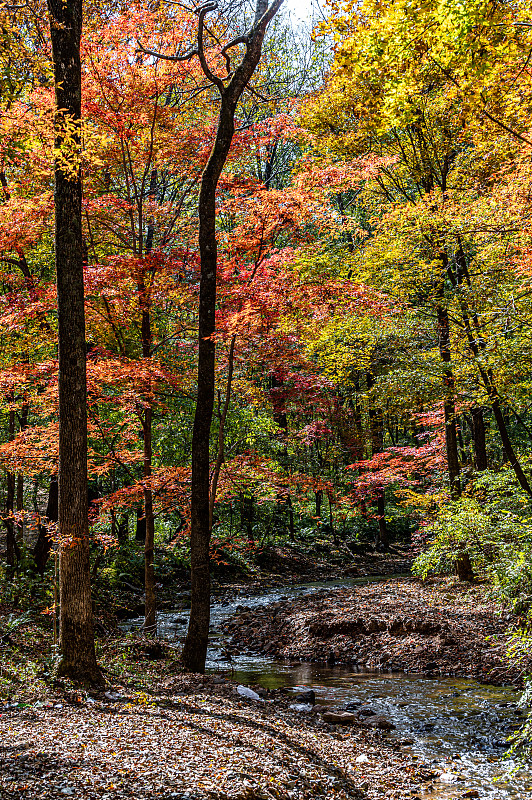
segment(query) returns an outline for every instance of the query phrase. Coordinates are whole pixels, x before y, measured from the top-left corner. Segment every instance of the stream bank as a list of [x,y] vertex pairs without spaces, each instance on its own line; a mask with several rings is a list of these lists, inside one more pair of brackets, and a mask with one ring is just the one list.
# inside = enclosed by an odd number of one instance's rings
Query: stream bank
[[519,683],[524,672],[532,670],[532,653],[529,664],[513,664],[507,659],[508,627],[516,620],[487,597],[482,587],[475,587],[450,579],[433,580],[425,583],[413,578],[394,579],[340,588],[251,608],[244,606],[223,626],[234,650],[260,653],[279,659],[346,664],[365,669],[422,673],[429,676],[466,677],[493,684]]
[[[270,713],[279,713],[283,719],[291,716],[293,726],[328,747],[333,739],[352,742],[351,761],[366,779],[369,772],[379,788],[368,789],[369,797],[407,797],[425,800],[454,800],[479,797],[483,800],[521,800],[532,793],[532,773],[505,755],[509,736],[521,725],[524,713],[518,706],[519,693],[513,686],[492,686],[483,672],[479,676],[483,683],[467,677],[476,645],[468,652],[469,638],[475,636],[487,647],[482,635],[493,625],[496,637],[508,624],[478,587],[464,587],[451,581],[434,582],[419,592],[419,581],[374,578],[345,578],[336,581],[279,587],[256,594],[242,593],[213,603],[211,610],[211,637],[207,661],[210,680],[231,703],[235,698],[235,681],[262,694]],[[459,627],[467,623],[456,646],[456,658],[461,657],[460,646],[465,647],[466,678],[445,677],[431,670],[407,673],[354,665],[348,657],[345,664],[281,658],[268,644],[268,637],[280,628],[282,615],[292,613],[304,620],[303,610],[320,606],[320,641],[329,642],[327,634],[344,635],[334,631],[334,623],[353,612],[347,598],[351,598],[360,617],[364,595],[372,599],[365,604],[372,614],[397,621],[401,589],[411,593],[408,619],[441,626],[438,630],[424,628],[420,634],[431,641],[440,635],[444,612]],[[170,642],[179,642],[185,634],[188,617],[183,611],[158,615],[158,636]],[[394,634],[384,629],[369,632],[381,636],[396,635],[407,652],[417,632],[402,631],[392,625]],[[295,638],[293,629],[285,643],[300,655],[301,639]],[[317,704],[309,706],[296,696],[312,691]],[[239,644],[238,629],[252,632]],[[381,778],[389,781],[386,789],[378,782]],[[420,666],[419,653],[414,653],[415,665]],[[228,638],[234,626],[236,634],[232,642]],[[326,709],[341,720],[321,713]],[[142,626],[142,618],[130,623]],[[310,633],[303,624],[301,635]]]

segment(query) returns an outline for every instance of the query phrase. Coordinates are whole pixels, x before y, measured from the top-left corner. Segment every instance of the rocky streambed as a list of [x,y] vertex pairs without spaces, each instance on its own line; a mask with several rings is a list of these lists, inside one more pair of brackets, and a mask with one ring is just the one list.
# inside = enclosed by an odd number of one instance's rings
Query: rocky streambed
[[[519,707],[519,692],[510,683],[519,681],[518,671],[506,661],[507,627],[513,620],[490,602],[479,588],[465,587],[448,580],[423,585],[409,578],[343,580],[335,583],[311,584],[271,589],[261,594],[241,594],[213,604],[211,611],[212,630],[207,665],[217,691],[229,700],[263,708],[264,712],[285,715],[299,735],[328,747],[334,741],[346,746],[346,760],[356,772],[356,785],[371,798],[396,797],[447,800],[478,797],[484,800],[519,800],[532,795],[532,770],[506,755],[509,738],[523,722],[526,711]],[[188,615],[181,611],[158,615],[158,636],[178,642],[185,633]],[[234,683],[254,689],[261,697],[261,701],[240,697]],[[295,778],[293,797],[299,797],[299,781]]]

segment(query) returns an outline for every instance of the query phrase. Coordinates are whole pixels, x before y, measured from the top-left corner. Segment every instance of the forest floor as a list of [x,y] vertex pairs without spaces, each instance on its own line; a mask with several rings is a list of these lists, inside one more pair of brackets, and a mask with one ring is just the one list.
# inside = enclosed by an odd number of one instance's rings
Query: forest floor
[[88,694],[59,687],[20,702],[0,703],[0,799],[5,800],[52,800],[69,796],[89,800],[161,799],[195,800],[300,800],[320,797],[334,800],[413,797],[439,775],[421,760],[414,762],[401,748],[409,743],[382,731],[325,724],[317,715],[299,714],[289,708],[289,699],[281,692],[270,693],[264,702],[240,698],[232,681],[220,676],[168,676],[156,683],[153,675],[149,691],[134,689],[135,681],[112,685],[111,691]]
[[[358,716],[345,726],[316,713],[299,713],[289,707],[294,696],[280,690],[265,693],[262,701],[243,698],[236,692],[236,684],[225,675],[193,676],[181,674],[176,649],[116,629],[98,637],[98,655],[107,683],[105,691],[81,691],[65,682],[54,682],[50,616],[36,613],[10,628],[0,638],[0,800],[57,800],[67,796],[89,800],[171,800],[304,800],[314,798],[349,800],[428,797],[440,773],[421,758],[414,759],[407,749],[411,741]],[[291,658],[354,660],[370,667],[422,669],[432,675],[451,671],[487,680],[515,678],[503,656],[507,643],[506,629],[514,617],[502,614],[481,587],[464,587],[452,580],[423,584],[412,579],[392,578],[384,582],[311,595],[292,602],[278,602],[255,612],[242,611],[231,628],[240,647]],[[315,565],[315,573],[265,571],[256,581],[257,589],[289,582],[332,577],[326,566]],[[375,563],[352,567],[350,573],[385,574],[396,569],[394,555],[384,561],[377,555]],[[5,622],[14,609],[1,607],[0,615]],[[219,589],[230,594],[236,587],[231,584]]]
[[504,610],[487,596],[485,587],[461,583],[455,579],[432,579],[424,583],[414,578],[392,578],[387,581],[316,593],[291,601],[283,601],[253,610],[243,607],[239,613],[226,623],[226,630],[232,637],[232,646],[241,651],[259,652],[278,658],[353,664],[361,668],[468,677],[495,684],[519,683],[522,675],[532,671],[532,653],[527,663],[513,663],[508,660],[507,653],[511,635],[508,630],[518,625],[518,618]]

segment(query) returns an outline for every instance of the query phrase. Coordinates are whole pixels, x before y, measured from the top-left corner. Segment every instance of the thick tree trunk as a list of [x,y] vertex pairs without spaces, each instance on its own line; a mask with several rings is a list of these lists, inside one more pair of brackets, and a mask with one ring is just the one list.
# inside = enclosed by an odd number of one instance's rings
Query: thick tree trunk
[[56,97],[56,148],[59,153],[55,165],[55,252],[57,279],[59,345],[59,470],[60,602],[60,661],[57,674],[86,683],[101,683],[102,679],[96,662],[90,584],[87,479],[86,345],[85,332],[80,159],[81,79],[80,46],[82,19],[82,0],[48,0]]
[[199,245],[201,262],[199,308],[197,398],[192,437],[191,520],[191,614],[182,656],[183,665],[189,671],[204,672],[208,641],[210,614],[210,566],[209,555],[211,531],[210,516],[210,433],[214,403],[215,385],[215,346],[214,342],[217,268],[216,209],[216,192],[219,179],[229,153],[235,129],[235,112],[242,93],[252,77],[260,58],[264,36],[269,21],[280,6],[283,0],[275,0],[268,9],[268,0],[257,0],[253,26],[247,35],[245,54],[227,84],[212,73],[206,61],[202,43],[204,11],[199,13],[200,35],[198,39],[199,58],[203,71],[220,92],[220,105],[216,138],[201,180],[199,204]]
[[471,582],[475,580],[475,577],[473,569],[469,556],[467,552],[463,552],[458,557],[455,563],[456,572],[459,579],[461,581]]

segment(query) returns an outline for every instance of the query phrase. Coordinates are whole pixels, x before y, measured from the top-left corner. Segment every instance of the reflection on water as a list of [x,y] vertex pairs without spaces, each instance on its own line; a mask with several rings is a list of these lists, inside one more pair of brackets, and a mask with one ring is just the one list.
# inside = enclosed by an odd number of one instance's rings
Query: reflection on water
[[[318,591],[349,586],[362,581],[350,580],[298,586],[291,589],[278,589],[253,597],[240,596],[230,602],[213,604],[211,617],[212,637],[207,666],[212,671],[234,669],[233,678],[243,684],[258,684],[269,689],[291,687],[295,690],[313,687],[318,703],[344,706],[357,701],[390,719],[397,726],[392,737],[409,742],[403,749],[421,760],[429,762],[432,769],[445,778],[433,780],[433,788],[424,794],[416,791],[416,796],[446,800],[462,796],[470,790],[476,790],[481,798],[493,800],[524,800],[532,795],[532,771],[503,756],[508,746],[506,740],[519,724],[520,712],[515,706],[519,696],[512,688],[483,685],[471,680],[448,678],[437,679],[399,673],[373,673],[309,663],[291,664],[252,654],[232,655],[230,664],[223,640],[218,633],[223,621],[234,614],[238,606],[252,608]],[[158,636],[179,641],[186,631],[188,612],[158,615]],[[141,624],[142,619],[129,622],[132,627]]]

